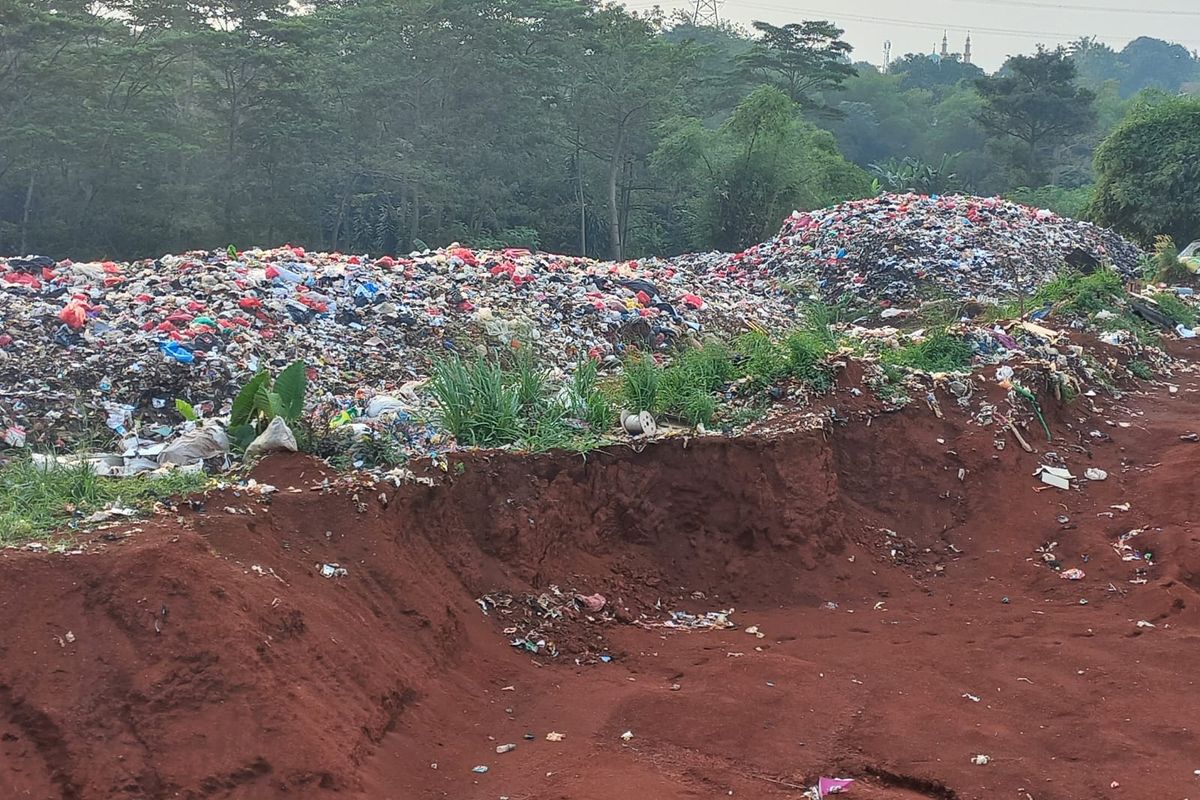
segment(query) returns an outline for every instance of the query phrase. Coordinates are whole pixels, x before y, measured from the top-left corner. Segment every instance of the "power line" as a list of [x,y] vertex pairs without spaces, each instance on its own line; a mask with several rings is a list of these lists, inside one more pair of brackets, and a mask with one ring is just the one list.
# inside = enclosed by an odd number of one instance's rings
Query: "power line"
[[[963,25],[948,24],[942,21],[934,22],[923,22],[894,18],[788,6],[778,6],[761,3],[738,2],[738,7],[757,10],[781,12],[803,15],[815,15],[809,18],[821,18],[836,22],[843,19],[859,22],[878,23],[921,30],[987,33],[994,36],[1059,38],[1068,41],[1087,35],[1103,40],[1127,41],[1133,37],[1129,34],[1090,34],[1085,31],[1060,32],[992,27],[975,24]],[[658,3],[640,2],[625,5],[632,9],[644,9],[662,5]],[[1200,43],[1196,40],[1176,39],[1177,42],[1195,45]]]
[[1009,7],[1017,6],[1041,9],[1070,10],[1093,12],[1126,14],[1200,17],[1200,11],[1191,10],[1149,9],[1138,7],[1119,8],[1063,3],[1046,4],[1032,0],[954,0],[955,3],[969,3]]

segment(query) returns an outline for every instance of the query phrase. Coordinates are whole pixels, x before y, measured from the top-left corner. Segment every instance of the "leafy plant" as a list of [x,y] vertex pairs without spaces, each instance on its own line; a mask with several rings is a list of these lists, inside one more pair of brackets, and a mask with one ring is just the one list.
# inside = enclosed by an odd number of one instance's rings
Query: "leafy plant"
[[753,391],[761,389],[783,378],[788,372],[787,354],[777,343],[764,333],[755,331],[744,335],[737,340],[736,347],[742,358],[739,368],[747,379],[747,387]]
[[283,369],[272,383],[269,371],[261,371],[251,378],[240,390],[233,401],[229,426],[229,435],[232,443],[243,449],[262,433],[275,417],[281,417],[289,423],[295,423],[303,413],[307,386],[306,366],[302,360],[297,360]]
[[945,372],[960,371],[968,368],[974,358],[974,352],[970,344],[962,338],[953,335],[944,330],[935,330],[927,336],[924,341],[893,350],[884,351],[881,358],[885,365],[903,366],[926,372]]
[[1153,271],[1153,280],[1160,283],[1175,284],[1191,283],[1194,279],[1193,275],[1184,264],[1180,258],[1178,249],[1170,236],[1160,235],[1155,238],[1154,245],[1154,252],[1151,260]]
[[892,192],[916,192],[922,194],[940,194],[962,190],[962,184],[953,166],[962,153],[944,154],[935,165],[911,156],[900,158],[890,158],[878,163],[873,163],[868,166],[868,172],[879,185]]
[[175,399],[175,408],[185,421],[195,422],[200,419],[199,415],[189,403],[181,399]]
[[616,421],[617,412],[611,399],[598,385],[598,364],[590,359],[586,359],[577,365],[571,379],[569,396],[573,415],[585,421],[592,432],[603,433],[612,428]]
[[455,356],[434,365],[429,385],[431,392],[438,404],[439,423],[464,445],[491,447],[514,443],[520,438],[521,391],[505,372],[499,363],[482,359],[469,363]]
[[1057,305],[1061,304],[1063,308],[1083,314],[1091,314],[1113,306],[1115,302],[1124,292],[1124,285],[1120,276],[1114,271],[1106,268],[1097,270],[1088,276],[1073,272],[1065,273],[1040,287],[1034,296],[1034,305]]
[[1194,327],[1196,320],[1196,314],[1193,308],[1173,293],[1165,292],[1156,294],[1153,298],[1156,302],[1159,310],[1174,323],[1189,328]]

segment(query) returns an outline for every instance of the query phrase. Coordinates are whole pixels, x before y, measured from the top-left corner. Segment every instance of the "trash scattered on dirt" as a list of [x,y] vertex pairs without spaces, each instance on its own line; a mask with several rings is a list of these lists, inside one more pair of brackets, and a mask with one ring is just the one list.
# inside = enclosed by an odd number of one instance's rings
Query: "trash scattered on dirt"
[[633,735],[632,731],[626,730],[628,731],[623,732],[620,737],[623,741],[627,742],[633,739]]
[[971,758],[971,763],[978,766],[986,765],[991,761],[990,756],[983,754],[977,754]]
[[597,613],[604,609],[607,601],[603,595],[599,594],[591,595],[576,595],[576,599],[588,612]]
[[1070,471],[1064,468],[1045,465],[1041,465],[1034,474],[1036,477],[1039,474],[1042,482],[1060,489],[1070,490],[1070,480],[1074,478]]
[[975,695],[968,693],[963,693],[962,697],[971,701],[977,703],[981,702],[981,698]]
[[489,772],[489,767],[485,765],[479,765],[472,768],[472,772],[479,774],[483,774]]
[[1085,478],[1090,481],[1105,481],[1108,477],[1108,473],[1104,470],[1096,468],[1087,468],[1084,474]]
[[497,754],[504,754],[512,751],[516,749],[517,745],[514,743],[501,744],[494,749]]
[[804,792],[802,796],[808,800],[823,800],[834,795],[848,792],[856,780],[847,778],[841,778],[819,777],[817,783]]
[[652,628],[658,627],[673,629],[696,630],[717,630],[735,628],[735,624],[729,618],[734,612],[733,608],[727,610],[707,612],[699,615],[684,611],[671,611],[668,620],[660,621],[638,621],[639,625]]
[[1081,580],[1085,577],[1085,573],[1082,569],[1076,568],[1071,568],[1061,571],[1060,577],[1067,580],[1076,581]]
[[317,564],[320,575],[325,578],[336,578],[349,576],[348,570],[336,563]]
[[558,732],[550,731],[552,732],[547,733],[545,739],[550,742],[562,742],[565,738],[565,734]]

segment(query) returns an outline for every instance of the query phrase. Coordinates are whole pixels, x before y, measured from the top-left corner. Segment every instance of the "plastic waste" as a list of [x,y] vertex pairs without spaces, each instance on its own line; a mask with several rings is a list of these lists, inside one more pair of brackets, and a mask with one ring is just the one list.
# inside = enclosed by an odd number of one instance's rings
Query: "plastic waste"
[[158,463],[183,465],[192,464],[228,454],[230,445],[225,429],[215,422],[209,422],[200,427],[184,433],[163,448],[158,456]]
[[298,450],[298,445],[294,434],[282,417],[276,416],[271,420],[266,429],[246,448],[245,455],[247,459],[275,452],[286,451],[294,452]]

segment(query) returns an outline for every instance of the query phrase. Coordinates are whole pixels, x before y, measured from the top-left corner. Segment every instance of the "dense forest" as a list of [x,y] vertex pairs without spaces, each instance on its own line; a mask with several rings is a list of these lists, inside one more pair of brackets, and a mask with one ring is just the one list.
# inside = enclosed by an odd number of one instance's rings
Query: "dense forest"
[[[1153,147],[1159,127],[1196,119],[1196,102],[1183,97],[1200,86],[1200,59],[1179,45],[1139,37],[1119,51],[1086,37],[1059,49],[1012,56],[994,76],[956,58],[907,55],[883,69],[857,61],[834,21],[709,28],[658,13],[640,14],[590,0],[317,0],[299,11],[283,0],[0,0],[0,253],[40,252],[63,257],[140,257],[187,249],[283,243],[346,251],[403,251],[457,241],[477,246],[513,245],[616,258],[708,248],[733,249],[769,236],[788,212],[891,189],[1001,194],[1061,211],[1122,222],[1146,239],[1163,226],[1136,216],[1115,175],[1096,175],[1105,163],[1118,173],[1135,158],[1122,148]],[[1178,167],[1200,172],[1196,154],[1183,146]],[[1127,137],[1101,151],[1101,142],[1123,129]]]

